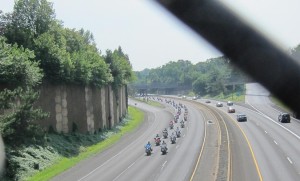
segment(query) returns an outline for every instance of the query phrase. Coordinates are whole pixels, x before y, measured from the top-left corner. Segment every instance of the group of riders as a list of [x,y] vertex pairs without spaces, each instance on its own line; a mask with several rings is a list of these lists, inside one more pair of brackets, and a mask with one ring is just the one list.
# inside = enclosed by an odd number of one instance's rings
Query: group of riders
[[[169,123],[170,130],[172,130],[174,128],[174,124],[178,122],[179,117],[181,113],[181,108],[183,107],[185,108],[184,121],[183,118],[180,122],[180,127],[183,128],[185,127],[185,121],[187,121],[187,108],[181,104],[179,102],[179,106],[173,102],[170,102],[174,104],[173,105],[178,111],[176,115],[174,116],[174,120],[171,120]],[[161,139],[159,135],[160,134],[156,134],[155,138],[154,138],[156,146],[160,146],[162,154],[166,154],[168,149],[167,146],[167,144],[164,139],[162,142],[161,143]],[[179,127],[177,125],[177,128],[172,132],[170,136],[170,140],[171,144],[175,144],[176,142],[176,138],[178,138],[181,136],[181,132]],[[148,141],[148,142],[145,146],[147,156],[148,155],[150,155],[152,151],[152,147],[150,141]],[[167,128],[165,128],[162,132],[163,138],[165,139],[168,138],[169,133],[168,132]]]

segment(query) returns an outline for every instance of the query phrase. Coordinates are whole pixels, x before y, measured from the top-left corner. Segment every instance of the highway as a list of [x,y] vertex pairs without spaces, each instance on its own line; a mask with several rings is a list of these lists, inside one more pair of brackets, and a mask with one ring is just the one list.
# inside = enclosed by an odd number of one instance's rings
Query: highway
[[[247,137],[251,145],[261,173],[263,180],[273,180],[271,181],[279,180],[292,181],[299,180],[300,176],[300,156],[299,158],[300,151],[299,142],[300,144],[299,135],[299,122],[293,119],[291,123],[278,123],[277,118],[280,111],[275,110],[267,96],[268,96],[268,92],[263,88],[257,84],[247,84],[246,103],[244,106],[240,104],[232,106],[236,109],[236,113],[231,113],[230,114],[233,120],[236,120],[236,114],[239,113],[245,113],[249,120],[246,122],[240,122],[238,123]],[[229,114],[227,111],[228,107],[224,101],[224,107],[216,109],[223,111],[224,114]],[[216,107],[217,101],[212,101],[208,104],[212,107]],[[198,101],[208,105],[203,99]]]
[[[178,139],[177,143],[173,145],[169,144],[169,139],[166,140],[168,144],[168,155],[161,155],[160,147],[154,146],[154,137],[158,132],[161,136],[161,131],[168,126],[169,121],[173,118],[175,111],[174,107],[168,106],[164,109],[153,107],[137,101],[137,107],[146,111],[147,112],[145,122],[135,132],[124,136],[121,141],[100,154],[84,161],[53,179],[54,180],[81,180],[79,181],[88,180],[189,180],[190,176],[191,175],[201,147],[205,128],[204,123],[205,123],[199,111],[192,108],[190,109],[189,118],[191,120],[186,122],[186,127],[182,131],[182,137]],[[153,154],[150,156],[146,156],[144,149],[144,145],[150,140],[153,146]],[[131,100],[129,103],[135,106],[135,102]]]
[[[234,104],[236,113],[227,113],[228,106],[223,101],[224,107],[216,107],[217,100],[210,103],[205,103],[206,99],[200,99],[195,101],[171,98],[163,98],[162,103],[166,108],[153,107],[147,104],[130,99],[129,104],[144,110],[146,117],[144,123],[134,132],[124,135],[120,141],[101,153],[90,158],[52,179],[53,180],[76,180],[80,181],[97,180],[163,180],[187,181],[198,180],[247,180],[251,181],[256,180],[278,181],[282,180],[289,181],[299,180],[300,176],[299,137],[299,122],[293,119],[291,123],[281,123],[277,121],[278,112],[267,98],[268,92],[257,84],[247,84],[246,104]],[[168,126],[169,121],[173,119],[174,115],[177,111],[172,105],[166,103],[165,100],[174,100],[176,104],[181,103],[188,108],[188,121],[186,121],[186,127],[181,129],[182,137],[178,139],[176,144],[170,144],[169,139],[165,139],[169,149],[167,155],[162,155],[159,147],[154,145],[154,137],[158,133],[162,136],[161,131]],[[146,156],[144,146],[148,140],[153,144],[153,151],[151,156]],[[248,118],[248,122],[236,122],[237,113],[245,113]],[[179,120],[183,119],[182,113]],[[175,128],[180,124],[176,123]]]

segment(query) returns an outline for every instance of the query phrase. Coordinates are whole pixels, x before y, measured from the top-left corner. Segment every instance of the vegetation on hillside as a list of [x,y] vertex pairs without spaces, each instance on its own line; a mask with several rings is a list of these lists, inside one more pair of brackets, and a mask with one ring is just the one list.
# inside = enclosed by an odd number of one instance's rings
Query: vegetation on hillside
[[[152,69],[146,69],[139,72],[135,72],[137,79],[135,84],[146,84],[175,85],[179,88],[183,88],[186,90],[193,90],[194,93],[202,96],[208,94],[213,95],[217,95],[221,93],[232,93],[232,87],[225,86],[228,82],[237,81],[243,81],[247,78],[243,73],[233,66],[229,59],[223,57],[219,57],[210,59],[204,62],[200,62],[194,65],[190,61],[186,60],[179,60],[176,62],[172,61],[160,67]],[[244,86],[236,86],[236,90],[240,89]]]
[[133,78],[132,69],[128,55],[125,54],[120,46],[115,51],[107,50],[106,55],[102,55],[97,48],[93,35],[90,31],[82,29],[77,30],[64,27],[62,21],[56,19],[55,11],[52,3],[45,0],[16,0],[14,5],[13,12],[5,13],[0,10],[0,131],[6,146],[6,169],[5,176],[12,180],[18,180],[17,175],[21,168],[19,164],[14,158],[18,151],[31,144],[39,144],[45,141],[46,132],[39,127],[39,123],[49,114],[33,106],[39,96],[39,91],[38,86],[45,81],[55,84],[76,84],[84,86],[86,85],[96,87],[112,84],[116,90],[119,86],[127,84]]

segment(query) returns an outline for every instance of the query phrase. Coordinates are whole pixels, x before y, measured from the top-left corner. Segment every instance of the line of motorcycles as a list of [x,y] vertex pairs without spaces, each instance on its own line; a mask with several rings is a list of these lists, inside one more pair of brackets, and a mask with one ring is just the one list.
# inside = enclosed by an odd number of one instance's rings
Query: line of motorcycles
[[[185,121],[187,121],[187,117],[188,111],[185,105],[181,104],[182,103],[177,104],[173,101],[165,99],[165,102],[173,106],[177,112],[175,116],[174,114],[174,120],[171,120],[169,123],[169,129],[174,131],[170,134],[170,143],[172,144],[176,144],[176,139],[181,137],[181,131],[179,127],[177,126],[176,130],[174,130],[174,123],[175,125],[179,121],[181,113],[181,109],[185,108],[183,109],[185,110],[184,115],[184,120],[183,118],[180,122],[180,126],[181,128],[185,128]],[[159,135],[158,133],[154,139],[155,143],[156,146],[160,146],[161,151],[162,155],[163,155],[167,154],[167,150],[168,150],[166,141],[164,140],[162,141]],[[148,142],[145,147],[145,151],[147,156],[150,156],[153,150],[152,149],[150,142]],[[163,139],[167,139],[169,135],[167,128],[165,128],[162,132]],[[157,100],[163,102],[163,99],[161,98],[157,98]]]

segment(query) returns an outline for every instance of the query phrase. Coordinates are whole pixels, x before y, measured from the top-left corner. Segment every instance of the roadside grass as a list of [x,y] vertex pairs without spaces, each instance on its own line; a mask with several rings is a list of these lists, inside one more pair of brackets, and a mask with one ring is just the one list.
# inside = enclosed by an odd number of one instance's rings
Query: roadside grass
[[277,98],[273,96],[268,97],[270,98],[273,103],[287,112],[292,112],[291,109],[290,109],[283,103]]
[[117,142],[124,134],[131,132],[135,129],[141,124],[144,119],[144,113],[136,108],[129,105],[129,110],[128,118],[124,122],[117,126],[114,130],[110,131],[106,138],[99,142],[93,145],[85,147],[84,146],[80,148],[80,151],[77,156],[69,157],[63,156],[58,159],[55,163],[31,177],[26,180],[35,181],[48,180],[52,178],[62,172],[72,167],[81,161],[106,149],[110,146]]
[[164,108],[165,106],[160,103],[159,102],[148,99],[148,101],[142,98],[131,98],[137,101],[142,102],[155,107]]
[[238,95],[235,93],[227,94],[225,95],[222,93],[219,94],[215,96],[213,96],[207,95],[203,97],[206,98],[210,98],[218,100],[229,101],[240,102],[244,103],[245,101],[245,94]]

